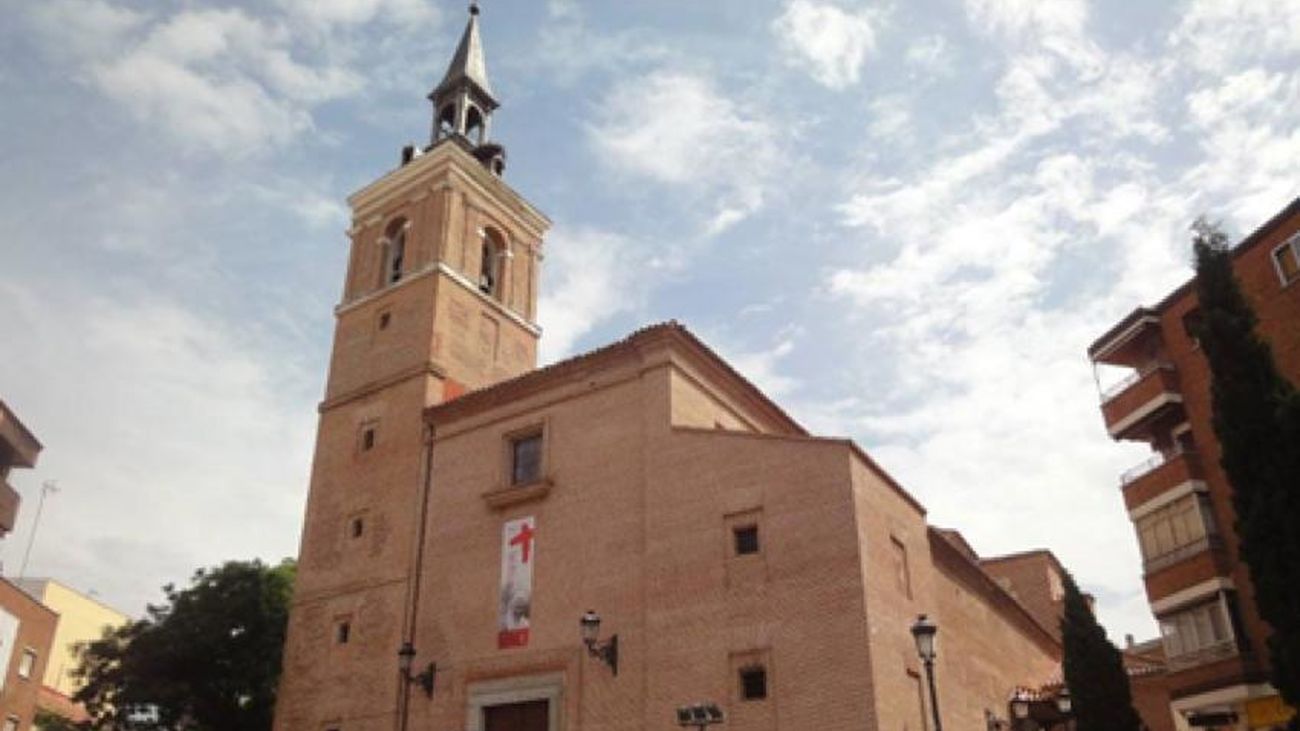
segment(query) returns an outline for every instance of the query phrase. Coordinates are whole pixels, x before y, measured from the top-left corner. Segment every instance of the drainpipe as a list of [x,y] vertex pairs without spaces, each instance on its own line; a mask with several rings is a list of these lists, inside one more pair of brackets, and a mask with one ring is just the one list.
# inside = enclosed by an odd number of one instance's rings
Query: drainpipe
[[[432,485],[432,454],[435,432],[433,425],[426,423],[423,427],[423,461],[417,498],[417,508],[418,521],[416,525],[411,569],[408,575],[406,605],[402,631],[402,646],[414,646],[415,634],[415,621],[418,607],[430,493]],[[407,671],[399,670],[399,684],[397,702],[397,719],[396,731],[407,731],[411,682]]]

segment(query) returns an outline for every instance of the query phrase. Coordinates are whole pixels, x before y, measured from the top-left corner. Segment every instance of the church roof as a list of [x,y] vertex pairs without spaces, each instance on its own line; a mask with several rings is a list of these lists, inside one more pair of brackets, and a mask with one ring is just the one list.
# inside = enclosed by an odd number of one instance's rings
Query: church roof
[[462,83],[468,83],[495,103],[495,99],[488,78],[484,51],[479,29],[479,11],[477,3],[470,3],[470,16],[458,46],[442,80],[429,96],[434,97]]
[[594,367],[662,338],[669,338],[685,345],[711,365],[721,370],[727,380],[739,386],[749,400],[792,435],[807,437],[809,432],[779,406],[686,328],[674,320],[640,328],[621,340],[482,388],[426,409],[426,417],[443,416],[451,419],[515,400],[523,394]]

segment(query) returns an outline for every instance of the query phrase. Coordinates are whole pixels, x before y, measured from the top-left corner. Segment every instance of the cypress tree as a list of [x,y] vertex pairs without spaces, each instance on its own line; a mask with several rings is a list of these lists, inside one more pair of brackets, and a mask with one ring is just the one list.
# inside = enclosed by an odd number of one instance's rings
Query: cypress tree
[[1213,428],[1221,448],[1220,463],[1232,485],[1239,553],[1250,572],[1258,612],[1274,631],[1267,642],[1274,685],[1289,704],[1300,708],[1300,394],[1277,370],[1269,345],[1254,332],[1257,320],[1232,271],[1232,256],[1223,231],[1202,219],[1193,225],[1196,266],[1196,287],[1201,315],[1197,335],[1212,374]]
[[1108,639],[1104,630],[1097,621],[1088,602],[1069,573],[1064,576],[1065,597],[1061,627],[1064,650],[1064,676],[1071,695],[1076,722],[1075,731],[1139,731],[1142,722],[1133,707],[1130,686],[1121,653]]

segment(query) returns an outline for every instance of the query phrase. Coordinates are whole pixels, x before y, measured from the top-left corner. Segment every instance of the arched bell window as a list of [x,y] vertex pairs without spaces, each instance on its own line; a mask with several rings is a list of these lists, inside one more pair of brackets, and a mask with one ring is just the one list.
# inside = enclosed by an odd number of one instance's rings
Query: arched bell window
[[443,106],[439,113],[438,120],[438,138],[450,136],[456,132],[457,118],[457,112],[455,103],[451,103]]
[[409,223],[406,219],[400,218],[393,221],[386,230],[383,243],[381,260],[382,264],[381,287],[398,282],[403,277],[406,240],[406,235]]
[[466,118],[465,136],[479,143],[483,142],[485,127],[484,117],[477,107],[471,105],[467,107]]
[[505,259],[509,256],[508,248],[503,235],[494,228],[485,228],[482,234],[479,283],[479,288],[481,292],[497,299],[501,299],[502,293],[502,282]]

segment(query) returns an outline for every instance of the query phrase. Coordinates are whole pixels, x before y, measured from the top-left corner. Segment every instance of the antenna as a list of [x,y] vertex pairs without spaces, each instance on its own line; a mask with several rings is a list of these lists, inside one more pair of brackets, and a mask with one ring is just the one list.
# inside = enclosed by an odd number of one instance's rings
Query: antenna
[[24,578],[30,556],[39,526],[45,500],[48,494],[58,493],[60,490],[55,480],[46,480],[42,484],[37,510],[33,523],[32,531],[30,535],[18,576],[18,578]]

